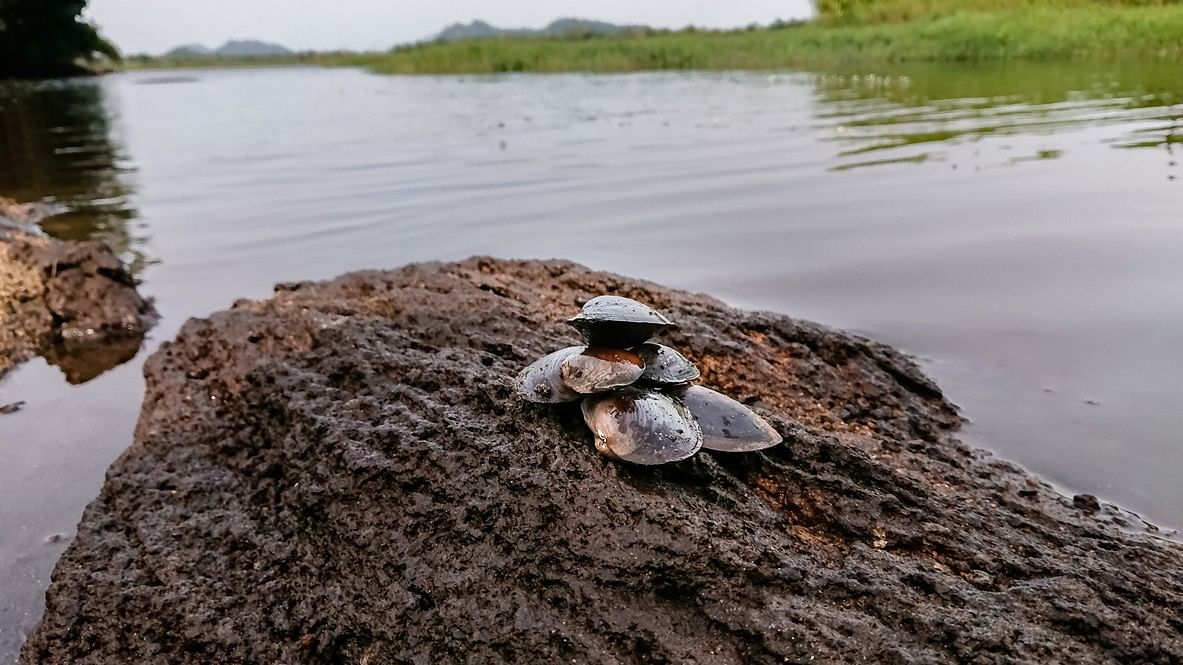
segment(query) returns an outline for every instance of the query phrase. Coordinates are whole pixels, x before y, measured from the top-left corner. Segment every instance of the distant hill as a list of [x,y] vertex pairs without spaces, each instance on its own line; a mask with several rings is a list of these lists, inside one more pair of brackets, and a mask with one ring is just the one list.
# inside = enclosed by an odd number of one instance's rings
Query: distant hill
[[212,57],[214,54],[212,50],[199,44],[190,44],[177,47],[165,53],[163,57],[174,58]]
[[230,40],[216,50],[215,54],[222,57],[248,57],[289,55],[294,53],[287,48],[277,44],[254,40]]
[[606,35],[646,31],[648,27],[639,25],[619,25],[607,22],[574,18],[559,18],[542,29],[519,28],[499,28],[481,20],[475,20],[467,24],[457,23],[446,28],[436,37],[437,41],[449,42],[500,37],[558,37],[576,34],[595,34]]
[[232,58],[274,56],[291,55],[292,51],[281,45],[255,40],[231,40],[216,49],[211,49],[199,44],[191,44],[179,46],[165,53],[163,57],[181,59],[225,57]]

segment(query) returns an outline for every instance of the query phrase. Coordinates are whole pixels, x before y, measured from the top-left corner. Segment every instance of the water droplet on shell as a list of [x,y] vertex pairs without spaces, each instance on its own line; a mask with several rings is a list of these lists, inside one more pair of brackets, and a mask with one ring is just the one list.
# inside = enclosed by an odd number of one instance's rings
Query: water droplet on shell
[[517,375],[519,394],[528,401],[540,403],[558,403],[578,400],[582,395],[563,384],[560,374],[560,368],[565,360],[583,351],[587,347],[581,346],[572,346],[556,351],[541,358],[525,368]]
[[671,347],[650,342],[639,345],[634,351],[643,359],[646,368],[640,379],[650,382],[671,385],[688,383],[697,379],[700,375],[698,368],[682,354]]
[[559,365],[560,380],[565,387],[582,394],[590,394],[632,384],[642,376],[645,369],[645,364],[641,357],[625,350],[603,347],[587,347],[582,352],[568,356]]
[[681,399],[702,431],[703,437],[703,447],[714,450],[736,452],[753,452],[782,443],[782,437],[772,426],[745,405],[718,392],[701,386],[688,386],[672,393]]
[[658,333],[674,325],[671,321],[651,307],[632,299],[619,296],[598,296],[587,301],[579,314],[567,322],[576,328],[590,346],[608,346],[622,348],[631,348],[645,342]]
[[582,408],[585,421],[593,433],[597,450],[606,456],[637,464],[654,465],[686,459],[696,453],[702,446],[702,433],[684,405],[668,395],[652,390],[627,388],[585,399]]

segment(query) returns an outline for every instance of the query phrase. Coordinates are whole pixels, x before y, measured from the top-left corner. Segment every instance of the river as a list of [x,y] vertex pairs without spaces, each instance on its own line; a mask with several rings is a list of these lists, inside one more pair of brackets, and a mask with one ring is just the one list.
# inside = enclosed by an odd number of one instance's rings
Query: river
[[247,298],[267,297],[275,281],[327,278],[345,271],[480,254],[522,258],[559,257],[685,289],[708,292],[736,306],[771,310],[861,332],[913,353],[970,420],[964,439],[1023,465],[1068,492],[1093,493],[1167,528],[1183,525],[1183,199],[1183,71],[1173,64],[901,66],[820,72],[441,77],[383,77],[352,69],[291,68],[127,73],[98,79],[0,86],[0,196],[62,203],[70,212],[43,224],[54,236],[107,239],[132,265],[163,317],[136,358],[76,386],[39,358],[0,381],[0,404],[23,400],[26,408],[0,418],[0,662],[8,662],[38,619],[51,569],[111,462],[129,445],[143,389],[142,360],[185,321]]

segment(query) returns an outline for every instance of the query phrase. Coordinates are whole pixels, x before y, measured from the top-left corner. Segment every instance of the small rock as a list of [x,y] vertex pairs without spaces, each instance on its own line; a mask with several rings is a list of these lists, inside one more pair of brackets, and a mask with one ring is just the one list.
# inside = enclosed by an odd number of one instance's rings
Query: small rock
[[1090,512],[1095,512],[1100,510],[1100,502],[1096,496],[1089,494],[1078,494],[1073,497],[1073,504],[1076,508]]
[[8,404],[0,405],[0,415],[10,414],[19,411],[27,403],[23,401],[18,401]]
[[71,383],[82,383],[134,356],[147,330],[155,323],[156,314],[152,304],[137,293],[135,279],[110,248],[97,241],[66,241],[0,228],[0,377],[17,364],[38,355],[60,368]]

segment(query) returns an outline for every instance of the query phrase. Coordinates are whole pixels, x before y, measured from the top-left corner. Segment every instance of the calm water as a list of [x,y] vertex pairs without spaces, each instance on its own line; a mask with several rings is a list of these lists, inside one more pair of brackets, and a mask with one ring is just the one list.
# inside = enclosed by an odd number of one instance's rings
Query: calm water
[[512,257],[561,257],[687,289],[710,292],[738,306],[770,309],[861,331],[915,353],[972,420],[966,439],[1025,465],[1068,491],[1097,493],[1165,526],[1183,525],[1183,389],[1183,173],[1174,150],[1183,139],[1183,74],[1175,67],[1133,66],[1125,70],[1030,65],[983,69],[918,68],[863,72],[451,78],[392,78],[351,70],[292,69],[129,74],[88,81],[0,89],[0,195],[65,203],[72,211],[45,224],[55,236],[107,238],[136,268],[165,318],[136,359],[78,386],[38,359],[0,381],[0,404],[24,399],[26,409],[0,418],[0,662],[11,656],[39,615],[48,575],[112,460],[129,444],[142,392],[142,359],[186,319],[226,307],[237,297],[266,297],[275,281],[330,277],[344,271],[482,254]]

